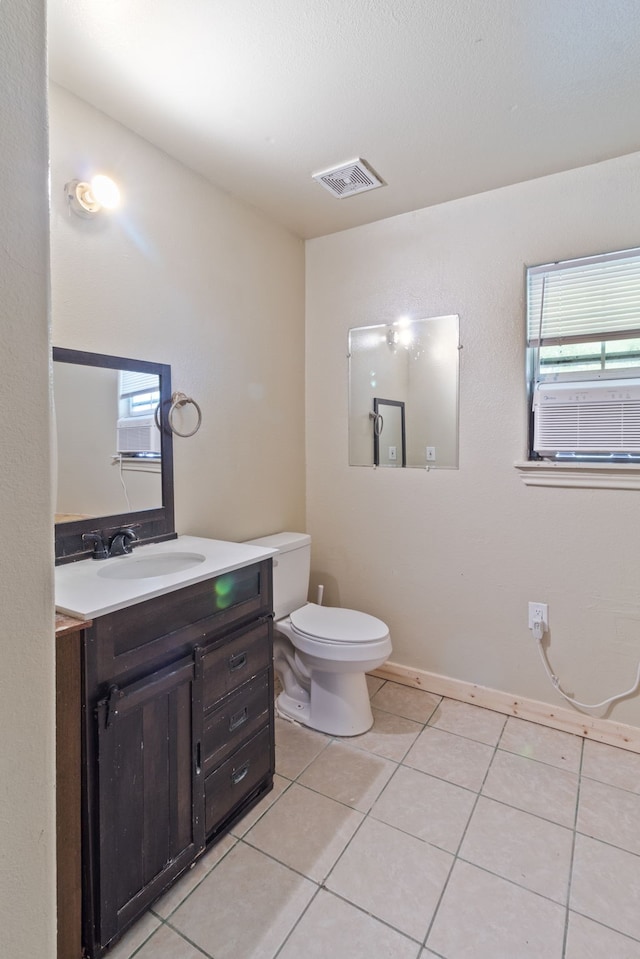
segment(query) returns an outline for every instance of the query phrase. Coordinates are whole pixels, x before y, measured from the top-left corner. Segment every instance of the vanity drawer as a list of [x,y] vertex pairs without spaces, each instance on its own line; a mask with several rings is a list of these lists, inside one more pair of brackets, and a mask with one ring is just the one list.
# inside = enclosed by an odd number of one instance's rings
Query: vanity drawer
[[242,747],[205,780],[205,832],[208,836],[220,822],[229,816],[233,809],[257,787],[263,778],[271,774],[271,730],[268,726]]
[[187,652],[197,645],[205,645],[210,638],[227,635],[244,624],[272,612],[271,563],[269,559],[154,598],[96,618],[87,633],[87,654],[88,666],[94,678],[99,682],[121,678],[130,673],[144,675],[149,665],[162,666],[170,657]]
[[203,670],[203,706],[206,710],[224,696],[236,689],[270,665],[271,659],[271,636],[272,624],[270,618],[253,627],[228,638],[223,644],[219,644],[203,652],[202,658]]
[[270,692],[269,673],[265,671],[253,680],[245,684],[235,693],[227,697],[205,717],[203,738],[204,770],[206,776],[237,749],[242,742],[256,733],[269,720]]

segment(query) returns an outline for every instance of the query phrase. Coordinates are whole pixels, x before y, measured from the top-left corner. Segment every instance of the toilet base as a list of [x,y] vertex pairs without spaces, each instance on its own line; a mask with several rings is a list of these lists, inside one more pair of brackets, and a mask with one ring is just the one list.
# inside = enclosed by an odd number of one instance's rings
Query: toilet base
[[368,731],[374,725],[365,673],[352,672],[348,673],[324,672],[317,669],[312,669],[309,696],[302,700],[288,694],[286,690],[278,696],[276,702],[278,713],[284,717],[330,735],[349,737],[360,735]]

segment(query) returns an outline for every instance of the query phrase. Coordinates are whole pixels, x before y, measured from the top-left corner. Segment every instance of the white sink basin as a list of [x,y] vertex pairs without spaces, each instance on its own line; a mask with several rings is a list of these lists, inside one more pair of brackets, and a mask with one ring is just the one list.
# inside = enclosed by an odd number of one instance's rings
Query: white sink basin
[[99,569],[96,575],[109,579],[143,579],[172,574],[190,569],[205,561],[205,557],[202,553],[182,552],[175,552],[171,553],[158,553],[148,556],[127,555],[117,559],[114,564]]

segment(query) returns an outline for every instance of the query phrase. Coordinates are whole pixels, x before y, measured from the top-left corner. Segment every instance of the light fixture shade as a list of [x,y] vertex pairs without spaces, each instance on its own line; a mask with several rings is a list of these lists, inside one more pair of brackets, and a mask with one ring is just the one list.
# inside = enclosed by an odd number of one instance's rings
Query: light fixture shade
[[71,210],[79,216],[86,218],[91,218],[100,212],[103,208],[112,209],[118,205],[120,196],[118,187],[109,177],[99,174],[92,179],[91,183],[74,179],[65,185],[65,193]]
[[91,192],[94,197],[102,207],[110,210],[115,208],[119,205],[120,199],[120,192],[116,183],[109,177],[103,174],[96,174],[91,181]]

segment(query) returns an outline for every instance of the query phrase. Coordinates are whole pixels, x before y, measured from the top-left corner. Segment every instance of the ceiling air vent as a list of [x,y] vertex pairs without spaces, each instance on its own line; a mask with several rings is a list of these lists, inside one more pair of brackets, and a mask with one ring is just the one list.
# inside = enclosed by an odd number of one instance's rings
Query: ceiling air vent
[[314,179],[335,196],[342,198],[377,188],[386,185],[383,181],[364,160],[358,158],[345,164],[311,175]]

